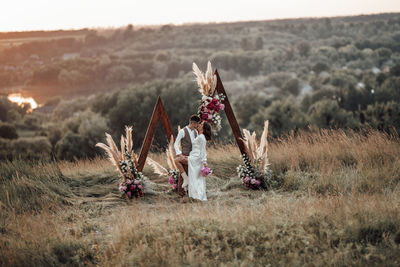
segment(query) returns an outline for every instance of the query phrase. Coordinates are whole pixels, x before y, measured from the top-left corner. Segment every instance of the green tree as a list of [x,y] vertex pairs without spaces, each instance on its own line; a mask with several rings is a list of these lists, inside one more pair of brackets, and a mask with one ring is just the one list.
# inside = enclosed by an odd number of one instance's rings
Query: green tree
[[[143,140],[157,97],[161,92],[163,85],[161,84],[151,85],[144,87],[134,87],[120,92],[115,106],[110,109],[107,115],[110,127],[113,131],[113,137],[120,137],[123,132],[126,125],[133,125],[133,132],[134,136],[133,141],[134,148],[139,148]],[[156,137],[157,140],[161,139]]]
[[322,100],[317,102],[311,106],[308,112],[310,119],[311,123],[315,126],[321,128],[349,128],[347,127],[353,128],[357,126],[356,120],[354,118],[352,113],[343,109],[339,107],[337,101],[333,100]]
[[400,103],[393,101],[391,101],[387,103],[375,103],[370,105],[364,110],[359,112],[360,118],[364,119],[362,122],[374,128],[385,131],[389,132],[393,126],[399,134],[400,130]]
[[302,41],[296,45],[296,47],[300,56],[304,57],[308,57],[310,55],[311,49],[311,45],[310,43],[306,41]]
[[[98,114],[88,111],[84,112],[81,112],[75,116],[69,119],[64,123],[63,130],[66,134],[56,143],[55,148],[56,155],[58,159],[62,159],[71,160],[83,158],[92,158],[99,154],[99,150],[94,145],[99,142],[104,142],[105,136],[105,132],[109,132],[106,119]],[[57,136],[52,136],[52,138],[57,138]],[[54,135],[58,134],[55,130]]]
[[251,122],[251,117],[257,113],[260,109],[264,109],[269,103],[269,102],[265,96],[255,93],[249,93],[237,98],[235,102],[233,103],[234,109],[239,125],[244,128],[248,128],[248,127]]
[[263,39],[262,37],[258,37],[256,40],[255,45],[255,49],[258,50],[259,50],[263,49],[264,43],[263,44]]
[[125,65],[118,65],[109,69],[109,70],[106,77],[106,81],[110,83],[115,83],[128,82],[132,81],[135,77],[135,75],[131,68]]
[[294,78],[286,82],[283,88],[283,92],[286,92],[295,96],[298,96],[300,92],[300,83],[298,79]]
[[0,121],[7,122],[14,122],[20,120],[22,116],[27,112],[28,106],[23,107],[19,106],[16,104],[11,102],[5,97],[0,96]]
[[85,145],[84,141],[79,134],[68,131],[63,137],[56,145],[55,148],[57,158],[60,159],[70,160],[71,161],[75,159],[85,158],[86,154],[84,150],[82,150],[82,146],[86,146]]
[[321,62],[319,62],[315,64],[312,68],[313,71],[317,73],[323,72],[324,71],[328,71],[330,69],[328,65],[328,64]]
[[249,50],[251,49],[251,45],[248,39],[246,38],[242,38],[240,42],[240,46],[242,49],[243,50]]
[[396,64],[398,65],[394,65],[390,70],[390,74],[393,76],[400,76],[400,64]]
[[33,137],[31,138],[20,138],[16,139],[11,142],[12,156],[13,158],[17,158],[37,160],[46,159],[50,158],[52,149],[51,145],[47,137]]
[[273,101],[269,107],[259,110],[255,115],[251,117],[251,123],[249,128],[261,132],[264,124],[264,120],[269,120],[270,124],[271,134],[275,137],[289,132],[298,128],[303,128],[307,126],[306,118],[305,114],[301,111],[293,97],[290,97],[284,100],[279,100]]

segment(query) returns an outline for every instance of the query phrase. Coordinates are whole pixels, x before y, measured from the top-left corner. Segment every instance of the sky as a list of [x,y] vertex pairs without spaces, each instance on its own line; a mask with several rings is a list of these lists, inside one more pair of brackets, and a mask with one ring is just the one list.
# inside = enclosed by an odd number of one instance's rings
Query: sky
[[76,29],[88,27],[118,27],[130,24],[137,25],[176,24],[202,22],[227,22],[253,20],[262,20],[286,18],[318,17],[367,14],[373,14],[387,12],[400,12],[400,0],[259,0],[248,0],[244,1],[228,0],[201,0],[197,1],[183,0],[85,0],[0,0],[0,31],[48,30],[61,29]]

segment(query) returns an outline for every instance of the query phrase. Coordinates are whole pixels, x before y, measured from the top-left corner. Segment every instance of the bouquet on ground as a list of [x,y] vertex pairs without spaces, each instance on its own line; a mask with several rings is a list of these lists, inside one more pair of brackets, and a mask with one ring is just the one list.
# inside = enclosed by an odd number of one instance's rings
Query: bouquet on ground
[[138,197],[144,197],[144,182],[146,178],[142,173],[137,170],[137,161],[138,157],[137,156],[132,148],[133,144],[132,139],[132,127],[126,126],[125,131],[126,131],[125,138],[122,134],[120,143],[121,151],[119,151],[110,134],[106,133],[106,138],[107,144],[101,143],[97,143],[96,146],[101,148],[105,150],[107,154],[109,159],[116,167],[123,181],[119,185],[119,191],[129,198]]
[[174,160],[175,152],[173,145],[174,143],[174,139],[172,135],[169,143],[168,147],[166,150],[166,157],[169,170],[165,168],[160,164],[154,160],[148,157],[147,161],[152,168],[153,168],[154,172],[160,176],[169,177],[169,183],[171,184],[172,190],[177,190],[178,184],[178,179],[180,174]]
[[251,133],[247,130],[243,128],[244,139],[243,139],[246,151],[246,154],[243,154],[242,157],[244,161],[244,165],[239,165],[237,168],[237,172],[240,179],[241,179],[244,186],[250,189],[268,189],[273,185],[272,176],[272,172],[269,167],[268,156],[268,142],[267,138],[268,132],[268,119],[264,124],[264,130],[262,134],[261,139],[259,143],[257,141],[255,132]]
[[224,110],[225,106],[223,103],[225,99],[225,95],[221,94],[215,94],[215,91],[217,83],[217,79],[216,75],[212,71],[212,67],[210,62],[208,62],[207,70],[204,75],[195,63],[193,63],[193,71],[196,77],[199,92],[202,94],[202,98],[201,103],[198,109],[198,114],[202,120],[202,121],[206,121],[212,125],[216,133],[221,129],[221,117],[219,113],[222,110]]

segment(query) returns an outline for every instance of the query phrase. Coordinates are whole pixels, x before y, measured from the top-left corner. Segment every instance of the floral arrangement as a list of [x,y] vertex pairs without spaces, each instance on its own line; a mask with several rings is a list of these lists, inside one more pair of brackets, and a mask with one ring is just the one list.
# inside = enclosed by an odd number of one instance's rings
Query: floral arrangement
[[211,124],[216,131],[217,132],[218,132],[222,129],[221,122],[221,117],[219,113],[222,109],[223,111],[225,107],[225,105],[221,103],[224,101],[225,97],[222,93],[218,95],[213,96],[215,97],[205,97],[203,96],[201,105],[200,105],[199,109],[198,114],[202,120],[207,122]]
[[119,191],[123,194],[130,199],[134,197],[144,197],[144,182],[146,178],[142,173],[137,171],[137,161],[138,157],[134,152],[132,148],[133,143],[132,140],[132,127],[126,126],[125,130],[126,132],[126,138],[121,134],[121,144],[120,142],[121,151],[118,150],[118,148],[112,138],[108,133],[105,133],[106,137],[107,144],[101,143],[97,143],[96,146],[101,148],[105,150],[108,155],[109,160],[115,165],[120,174],[122,181],[119,185]]
[[177,170],[170,170],[169,173],[170,177],[169,178],[169,182],[172,186],[173,191],[174,190],[177,190],[178,185],[179,171]]
[[209,168],[205,166],[203,166],[200,171],[202,176],[205,177],[206,177],[212,173],[212,170]]
[[215,96],[215,91],[217,83],[217,78],[215,74],[213,74],[212,67],[210,62],[208,62],[207,69],[205,74],[201,71],[195,63],[193,63],[193,71],[196,77],[196,81],[198,86],[198,90],[202,95],[201,103],[198,109],[198,114],[202,120],[202,121],[206,121],[212,125],[215,130],[214,132],[217,133],[221,128],[221,117],[219,113],[222,110],[224,110],[225,106],[222,102],[226,99],[224,94],[216,94]]
[[163,176],[168,177],[169,175],[169,180],[168,180],[172,187],[172,190],[177,190],[178,184],[179,172],[174,160],[175,152],[173,144],[174,144],[174,139],[172,135],[166,151],[167,165],[168,163],[169,170],[168,170],[162,166],[162,165],[148,157],[147,161],[154,171],[156,173],[160,176]]
[[243,131],[244,135],[244,145],[246,150],[246,154],[241,155],[245,165],[239,165],[237,168],[237,172],[240,179],[241,179],[244,186],[250,189],[267,189],[273,186],[272,173],[269,167],[268,158],[268,142],[267,138],[268,132],[268,119],[264,124],[264,130],[261,139],[259,143],[257,141],[255,131],[251,135],[248,130],[244,129]]

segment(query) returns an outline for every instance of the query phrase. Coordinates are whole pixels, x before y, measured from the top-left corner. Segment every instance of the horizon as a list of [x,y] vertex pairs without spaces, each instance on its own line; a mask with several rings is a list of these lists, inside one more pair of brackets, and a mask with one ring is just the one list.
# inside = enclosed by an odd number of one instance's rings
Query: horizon
[[[317,0],[305,0],[301,2],[294,0],[283,0],[273,3],[264,1],[248,0],[246,5],[241,5],[236,2],[225,5],[226,1],[214,3],[209,0],[202,1],[200,5],[195,6],[191,3],[179,0],[158,3],[156,10],[154,6],[156,1],[139,2],[135,1],[115,0],[112,4],[105,0],[96,1],[96,6],[93,5],[93,1],[89,0],[84,1],[72,0],[66,4],[55,3],[49,0],[39,0],[34,2],[21,0],[6,3],[2,13],[0,10],[0,32],[55,30],[73,30],[85,28],[118,28],[130,24],[141,26],[152,26],[170,24],[177,25],[215,23],[228,23],[250,21],[258,21],[311,18],[340,17],[350,16],[371,15],[400,12],[400,1],[392,0],[384,0],[379,3],[373,0],[348,0],[326,1],[322,7]],[[25,6],[22,11],[20,6]]]

